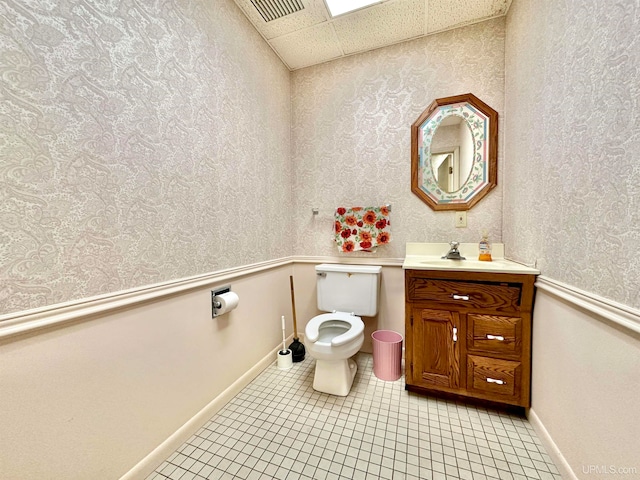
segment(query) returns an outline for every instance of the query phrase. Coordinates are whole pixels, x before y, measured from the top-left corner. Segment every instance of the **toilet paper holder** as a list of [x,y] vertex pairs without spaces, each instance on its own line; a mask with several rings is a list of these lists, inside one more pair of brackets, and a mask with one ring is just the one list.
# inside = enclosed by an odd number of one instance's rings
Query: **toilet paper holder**
[[221,307],[221,302],[217,301],[215,297],[231,291],[230,285],[228,285],[212,291],[211,290],[212,313],[212,318],[218,317],[218,311]]

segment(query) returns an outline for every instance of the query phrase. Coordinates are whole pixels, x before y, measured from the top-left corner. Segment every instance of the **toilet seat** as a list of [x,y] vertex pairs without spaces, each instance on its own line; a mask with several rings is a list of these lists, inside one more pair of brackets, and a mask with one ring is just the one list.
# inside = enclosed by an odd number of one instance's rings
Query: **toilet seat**
[[350,328],[344,333],[333,338],[331,341],[331,346],[338,346],[346,344],[352,341],[364,332],[364,325],[361,318],[345,312],[335,312],[318,315],[310,320],[305,329],[305,340],[315,343],[319,338],[320,332],[320,328],[325,322],[338,320],[350,324]]

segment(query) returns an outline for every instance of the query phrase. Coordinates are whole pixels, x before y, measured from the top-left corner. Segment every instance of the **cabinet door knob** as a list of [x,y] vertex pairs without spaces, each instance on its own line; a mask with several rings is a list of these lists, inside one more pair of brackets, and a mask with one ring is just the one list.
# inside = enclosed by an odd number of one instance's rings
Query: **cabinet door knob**
[[499,385],[503,385],[507,383],[503,380],[495,379],[489,377],[485,380],[489,383],[494,383]]
[[453,342],[457,342],[457,328],[454,327],[453,330]]
[[470,295],[464,295],[452,294],[452,298],[455,300],[461,300],[468,301],[470,297],[468,296]]
[[504,337],[499,335],[486,334],[486,338],[490,340],[504,341]]

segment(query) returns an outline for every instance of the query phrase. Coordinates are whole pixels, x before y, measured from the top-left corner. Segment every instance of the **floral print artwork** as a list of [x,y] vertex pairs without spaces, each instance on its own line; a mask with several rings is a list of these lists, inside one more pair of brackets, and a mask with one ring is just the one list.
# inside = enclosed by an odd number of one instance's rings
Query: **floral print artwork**
[[364,251],[369,251],[373,248],[391,242],[389,212],[389,207],[387,205],[378,207],[338,207],[335,213],[334,232],[334,236],[338,249],[343,252]]

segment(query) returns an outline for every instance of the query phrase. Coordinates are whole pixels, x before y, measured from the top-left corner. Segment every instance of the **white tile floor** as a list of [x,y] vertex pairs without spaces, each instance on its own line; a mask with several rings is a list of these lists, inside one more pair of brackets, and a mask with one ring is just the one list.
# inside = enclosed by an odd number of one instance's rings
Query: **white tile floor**
[[298,480],[317,479],[408,479],[419,480],[454,479],[537,479],[541,480],[561,478],[527,420],[517,416],[460,403],[409,393],[404,388],[404,377],[394,382],[381,381],[373,375],[371,355],[360,353],[357,357],[359,368],[350,394],[344,398],[315,392],[312,388],[315,361],[309,357],[284,372],[271,365],[163,463],[146,480],[175,479],[294,479]]

